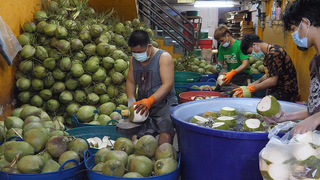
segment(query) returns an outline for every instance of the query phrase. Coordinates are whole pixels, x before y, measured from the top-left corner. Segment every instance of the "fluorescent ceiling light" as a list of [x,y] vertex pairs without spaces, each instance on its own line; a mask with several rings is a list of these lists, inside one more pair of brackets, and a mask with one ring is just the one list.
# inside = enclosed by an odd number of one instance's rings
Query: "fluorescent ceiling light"
[[197,1],[194,3],[194,7],[234,7],[234,4],[230,1]]

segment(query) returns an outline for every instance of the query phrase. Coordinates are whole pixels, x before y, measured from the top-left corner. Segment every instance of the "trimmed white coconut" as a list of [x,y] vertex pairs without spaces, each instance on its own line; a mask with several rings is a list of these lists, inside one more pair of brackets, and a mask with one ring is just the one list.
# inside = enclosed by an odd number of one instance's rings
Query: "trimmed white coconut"
[[235,118],[228,116],[221,116],[223,117],[218,117],[216,120],[216,122],[223,122],[227,124],[230,128],[234,128],[232,127],[236,126],[236,122]]
[[274,96],[270,95],[266,96],[257,104],[257,111],[260,115],[268,117],[275,116],[277,118],[281,117],[282,113],[282,109],[280,104]]
[[136,105],[133,105],[129,107],[129,119],[131,122],[138,123],[144,122],[146,119],[147,121],[147,119],[149,115],[149,113],[147,114],[145,113],[141,115],[139,111],[139,113],[136,113],[136,109],[135,111],[134,109]]
[[267,171],[268,169],[268,165],[264,159],[260,158],[259,159],[259,165],[260,171]]
[[246,131],[253,132],[258,131],[262,131],[263,129],[263,127],[261,121],[258,119],[247,119],[244,124],[244,130]]
[[290,141],[290,143],[296,142],[301,143],[311,144],[310,143],[317,145],[318,146],[320,146],[320,135],[315,133],[311,131],[309,131],[303,134],[298,134],[293,137]]
[[274,180],[289,180],[290,174],[291,174],[290,171],[290,164],[270,164],[267,173],[268,171],[269,176]]
[[223,116],[236,116],[237,114],[236,110],[234,109],[236,108],[228,107],[223,107],[219,112],[220,115]]
[[213,126],[211,128],[215,129],[226,130],[230,130],[230,128],[226,123],[222,122],[217,122],[211,125]]
[[287,148],[285,148],[289,146],[268,146],[262,150],[261,153],[261,158],[265,160],[268,164],[276,163],[279,164],[284,163],[292,159],[292,155],[290,154],[290,150]]
[[221,80],[227,75],[219,75],[217,79],[218,84],[221,86],[223,85],[224,81],[225,80]]
[[313,156],[316,157],[318,156],[318,153],[316,149],[312,148],[313,147],[309,144],[306,144],[302,143],[300,144],[298,145],[300,146],[295,146],[292,153],[296,160],[299,161],[304,161]]
[[190,122],[193,123],[200,125],[204,125],[205,123],[209,122],[209,120],[203,117],[199,116],[194,116],[191,120]]

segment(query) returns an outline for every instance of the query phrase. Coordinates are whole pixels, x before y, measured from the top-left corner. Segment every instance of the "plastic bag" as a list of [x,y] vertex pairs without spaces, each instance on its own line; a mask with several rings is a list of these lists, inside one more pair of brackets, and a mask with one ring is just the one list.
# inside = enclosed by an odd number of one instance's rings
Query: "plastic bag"
[[285,122],[287,123],[282,123],[273,128],[269,133],[269,139],[270,139],[265,148],[260,151],[259,158],[259,165],[261,174],[264,180],[274,179],[275,180],[299,180],[316,179],[320,179],[320,136],[318,131],[312,132],[308,132],[304,134],[299,134],[292,136],[292,130],[288,132],[281,138],[277,135],[280,131],[287,130],[295,126],[295,122]]
[[3,20],[0,15],[0,50],[1,54],[9,66],[12,66],[13,59],[14,59],[18,52],[22,50],[22,47],[10,28]]

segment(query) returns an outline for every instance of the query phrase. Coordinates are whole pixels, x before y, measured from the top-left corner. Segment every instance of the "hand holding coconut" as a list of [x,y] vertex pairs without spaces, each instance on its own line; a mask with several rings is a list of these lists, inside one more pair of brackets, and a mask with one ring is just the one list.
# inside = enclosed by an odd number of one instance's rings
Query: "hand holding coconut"
[[252,93],[256,91],[254,86],[240,86],[240,88],[237,88],[232,91],[235,92],[234,95],[234,97],[241,97],[239,98],[243,97],[250,98],[252,97],[251,94]]
[[151,107],[156,101],[156,100],[152,94],[149,98],[146,98],[139,101],[132,103],[137,106],[135,106],[136,113],[139,113],[141,111],[140,115],[141,113],[141,115],[145,113],[146,114],[148,114],[149,110]]
[[224,80],[224,84],[226,84],[226,85],[230,83],[234,75],[238,74],[237,73],[233,68],[230,72],[226,73],[221,73],[225,75],[227,75],[221,80]]

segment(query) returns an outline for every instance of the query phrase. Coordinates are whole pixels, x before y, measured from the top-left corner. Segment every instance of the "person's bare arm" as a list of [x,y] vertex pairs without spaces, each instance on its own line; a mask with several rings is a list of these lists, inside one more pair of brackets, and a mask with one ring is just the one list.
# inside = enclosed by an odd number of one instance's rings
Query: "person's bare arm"
[[249,60],[247,59],[243,60],[242,59],[242,64],[237,68],[234,70],[238,73],[237,74],[242,72],[248,68],[249,64]]
[[271,87],[276,86],[278,81],[278,76],[272,76],[274,77],[270,77],[259,83],[254,85],[256,91],[267,89]]
[[129,69],[128,71],[126,85],[126,93],[128,98],[133,98],[135,97],[136,89],[136,83],[134,79],[133,72],[132,58],[131,56],[130,61]]
[[160,75],[162,83],[161,87],[153,94],[154,98],[155,96],[156,102],[160,101],[164,98],[165,98],[167,94],[171,91],[174,85],[174,63],[170,54],[166,52],[162,54],[159,61],[160,71]]

